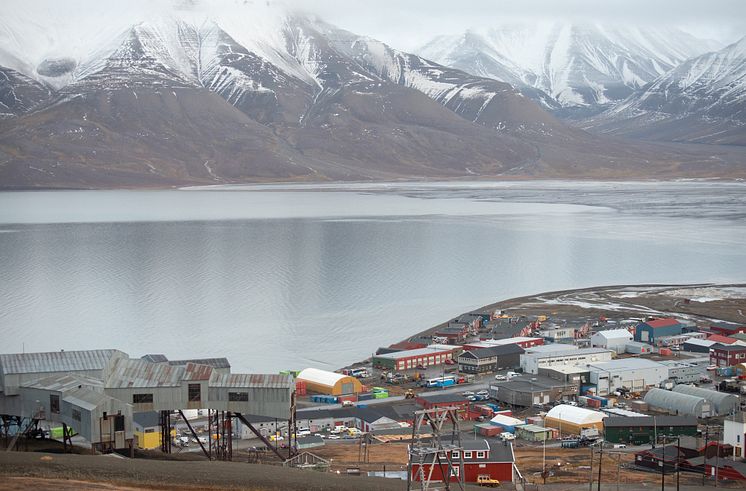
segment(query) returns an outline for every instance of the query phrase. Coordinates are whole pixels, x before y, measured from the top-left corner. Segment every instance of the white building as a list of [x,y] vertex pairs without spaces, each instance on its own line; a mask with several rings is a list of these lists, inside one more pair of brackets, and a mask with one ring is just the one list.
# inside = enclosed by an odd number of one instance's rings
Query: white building
[[573,339],[575,335],[576,328],[572,327],[562,327],[554,325],[550,325],[541,329],[538,334],[539,336],[548,340],[557,341],[563,339]]
[[614,329],[610,330],[600,331],[592,335],[590,339],[592,347],[595,347],[609,349],[614,351],[618,354],[624,353],[626,345],[633,339],[633,335],[626,329]]
[[521,367],[525,373],[530,373],[537,374],[540,368],[549,368],[557,366],[574,366],[613,360],[612,359],[613,352],[609,350],[600,348],[589,348],[577,349],[577,347],[559,351],[554,351],[546,352],[542,350],[537,350],[539,347],[528,349],[525,354],[521,355]]
[[668,360],[660,362],[669,368],[669,378],[678,383],[694,383],[699,382],[703,374],[698,366],[690,363],[683,362],[672,360]]
[[724,421],[724,431],[723,440],[724,444],[729,444],[733,446],[735,458],[740,459],[746,457],[746,413],[740,412],[732,416],[727,417]]
[[598,363],[589,363],[590,379],[591,383],[597,386],[597,395],[607,395],[623,387],[630,390],[639,391],[652,386],[657,386],[669,377],[669,367],[660,363],[640,358],[629,358]]

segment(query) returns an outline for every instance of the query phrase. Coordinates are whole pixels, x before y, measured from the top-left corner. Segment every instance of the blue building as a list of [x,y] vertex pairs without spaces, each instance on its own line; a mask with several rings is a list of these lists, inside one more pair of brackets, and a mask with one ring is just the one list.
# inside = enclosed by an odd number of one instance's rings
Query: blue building
[[680,335],[683,331],[684,325],[674,318],[659,318],[640,323],[636,327],[634,337],[635,341],[655,344],[658,338],[667,336]]

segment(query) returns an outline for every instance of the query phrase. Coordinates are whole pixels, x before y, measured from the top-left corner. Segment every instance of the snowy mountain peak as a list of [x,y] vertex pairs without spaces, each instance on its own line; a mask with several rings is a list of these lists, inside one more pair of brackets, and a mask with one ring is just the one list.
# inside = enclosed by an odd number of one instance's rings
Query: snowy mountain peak
[[472,73],[505,81],[520,87],[530,87],[548,94],[564,108],[584,108],[588,111],[596,112],[625,97],[688,58],[718,47],[714,42],[700,40],[680,30],[671,28],[659,29],[632,27],[620,27],[591,23],[546,22],[533,24],[506,24],[487,29],[471,29],[458,36],[438,37],[417,51],[425,57]]

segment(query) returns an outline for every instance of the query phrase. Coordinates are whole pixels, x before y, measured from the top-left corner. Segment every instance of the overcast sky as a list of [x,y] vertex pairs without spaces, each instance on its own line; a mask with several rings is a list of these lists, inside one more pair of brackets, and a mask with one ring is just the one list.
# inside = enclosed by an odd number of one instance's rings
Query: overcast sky
[[470,27],[483,27],[506,21],[539,19],[548,20],[560,18],[630,24],[674,25],[699,36],[732,43],[746,35],[746,0],[366,0],[284,0],[283,3],[316,13],[329,22],[354,32],[371,36],[402,49],[413,49],[439,34],[459,33]]

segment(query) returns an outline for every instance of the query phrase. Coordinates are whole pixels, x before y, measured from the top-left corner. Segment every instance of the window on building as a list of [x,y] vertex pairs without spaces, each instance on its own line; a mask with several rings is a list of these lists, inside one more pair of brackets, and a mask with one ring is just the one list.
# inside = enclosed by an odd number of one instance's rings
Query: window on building
[[153,395],[154,394],[151,393],[147,394],[133,394],[133,404],[149,403],[153,403]]
[[484,459],[486,457],[486,453],[483,451],[477,451],[477,459]]
[[464,451],[464,459],[472,459],[473,457],[473,453],[470,451]]
[[458,451],[454,450],[456,451],[452,451],[451,455],[452,459],[458,459],[459,457],[459,451]]
[[201,402],[201,388],[200,384],[188,384],[188,402]]
[[234,402],[248,402],[249,398],[248,396],[248,392],[230,392],[229,391],[228,396],[229,401]]
[[60,400],[59,395],[51,394],[50,397],[50,412],[52,413],[59,414],[60,412]]
[[72,409],[72,419],[76,421],[80,421],[82,420],[82,416],[80,411],[75,409]]
[[459,467],[452,467],[451,470],[451,476],[456,477],[460,476],[459,475],[460,470]]

